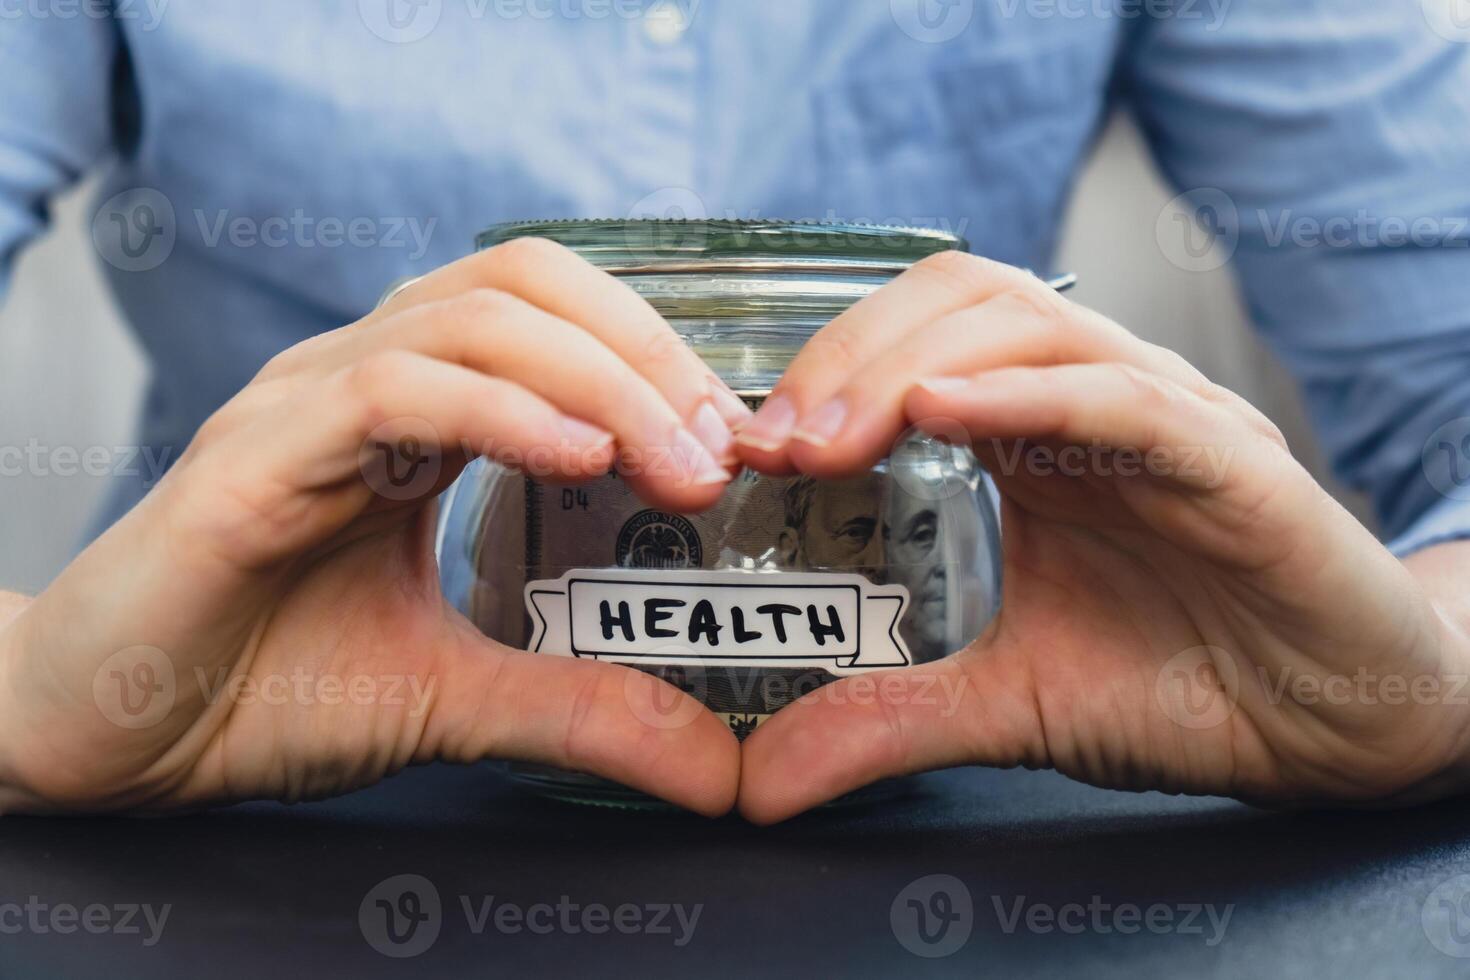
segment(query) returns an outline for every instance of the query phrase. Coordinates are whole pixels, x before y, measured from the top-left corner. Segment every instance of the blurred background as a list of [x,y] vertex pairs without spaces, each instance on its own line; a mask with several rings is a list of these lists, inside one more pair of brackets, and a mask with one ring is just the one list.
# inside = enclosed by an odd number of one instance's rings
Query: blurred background
[[[1079,272],[1083,282],[1071,297],[1112,317],[1146,339],[1176,349],[1211,378],[1245,396],[1283,428],[1299,458],[1330,486],[1291,381],[1254,339],[1228,268],[1207,272],[1186,272],[1168,261],[1157,242],[1156,227],[1174,195],[1158,177],[1131,122],[1121,115],[1108,127],[1073,199],[1057,269]],[[51,232],[22,256],[11,291],[0,309],[0,447],[24,447],[33,439],[49,447],[122,447],[129,444],[147,366],[104,289],[89,235],[91,188],[83,186],[59,203]],[[74,554],[105,489],[106,477],[0,475],[0,589],[33,593],[43,588]],[[1358,515],[1366,514],[1358,500],[1339,494]]]

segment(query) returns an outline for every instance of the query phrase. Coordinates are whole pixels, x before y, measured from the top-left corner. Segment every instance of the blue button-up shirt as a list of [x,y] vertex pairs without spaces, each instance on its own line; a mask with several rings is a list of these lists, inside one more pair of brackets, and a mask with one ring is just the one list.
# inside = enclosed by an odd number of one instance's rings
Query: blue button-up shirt
[[[1122,101],[1136,113],[1166,176],[1195,198],[1201,229],[1216,232],[1239,272],[1256,324],[1299,379],[1340,477],[1370,493],[1399,550],[1470,533],[1470,15],[1465,0],[440,0],[0,0],[0,257],[7,260],[43,227],[48,197],[95,169],[106,172],[93,234],[118,299],[153,363],[140,438],[156,452],[183,446],[199,423],[281,348],[364,315],[387,283],[464,255],[481,227],[509,218],[646,215],[826,218],[933,225],[965,234],[977,252],[1039,270],[1048,266],[1068,188],[1112,105]],[[1185,235],[1176,262],[1211,262]],[[142,494],[142,484],[119,489],[113,515]]]

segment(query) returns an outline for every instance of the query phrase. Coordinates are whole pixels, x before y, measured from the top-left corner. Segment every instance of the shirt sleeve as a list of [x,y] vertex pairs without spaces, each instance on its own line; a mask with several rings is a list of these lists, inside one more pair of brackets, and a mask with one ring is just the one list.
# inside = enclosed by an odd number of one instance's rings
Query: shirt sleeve
[[47,226],[47,200],[76,181],[112,147],[113,123],[112,80],[121,67],[118,60],[120,50],[115,23],[96,4],[8,5],[0,12],[0,298],[5,294],[16,253]]
[[1264,338],[1299,381],[1325,449],[1344,484],[1369,493],[1391,548],[1399,554],[1470,535],[1470,26],[1437,15],[1436,0],[1182,0],[1137,23],[1120,72],[1120,83],[1167,178],[1181,190],[1194,226],[1159,221],[1159,245],[1166,255],[1188,269],[1204,254],[1179,237],[1213,230],[1222,254],[1232,255],[1250,311]]

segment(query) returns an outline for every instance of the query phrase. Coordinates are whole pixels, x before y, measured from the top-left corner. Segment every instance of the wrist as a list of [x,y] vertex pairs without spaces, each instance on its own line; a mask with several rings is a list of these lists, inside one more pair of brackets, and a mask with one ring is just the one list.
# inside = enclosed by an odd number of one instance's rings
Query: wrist
[[1454,748],[1445,769],[1419,790],[1419,800],[1429,800],[1470,791],[1470,541],[1458,541],[1430,547],[1407,558],[1404,563],[1423,591],[1441,672],[1453,696],[1443,705],[1451,730]]
[[19,594],[0,591],[0,630],[5,629],[15,617],[17,617],[30,602],[30,598]]
[[19,594],[0,592],[0,815],[36,809],[36,797],[25,789],[19,776],[20,768],[15,763],[16,753],[25,751],[25,739],[17,727],[17,719],[21,716],[17,704],[16,670],[20,653],[18,618],[32,600]]
[[1407,558],[1403,563],[1423,589],[1426,596],[1453,639],[1456,633],[1462,641],[1470,636],[1470,541],[1456,541],[1427,548]]

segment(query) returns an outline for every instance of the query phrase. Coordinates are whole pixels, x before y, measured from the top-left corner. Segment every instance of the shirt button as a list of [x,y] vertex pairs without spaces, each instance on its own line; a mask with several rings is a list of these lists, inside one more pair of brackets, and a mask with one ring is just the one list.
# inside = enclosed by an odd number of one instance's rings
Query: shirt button
[[643,19],[644,34],[649,41],[662,46],[672,45],[681,39],[690,26],[688,17],[678,2],[657,3],[648,10]]

